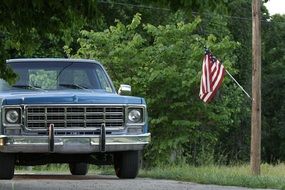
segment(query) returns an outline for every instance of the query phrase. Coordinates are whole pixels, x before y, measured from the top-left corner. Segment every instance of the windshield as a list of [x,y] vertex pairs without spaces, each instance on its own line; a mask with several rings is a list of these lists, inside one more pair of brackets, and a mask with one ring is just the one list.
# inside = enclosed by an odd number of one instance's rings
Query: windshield
[[17,89],[32,90],[64,90],[69,89],[102,90],[108,92],[113,92],[112,85],[107,75],[104,70],[100,65],[95,63],[81,62],[54,61],[34,61],[30,62],[12,62],[8,63],[13,70],[18,76],[16,83],[10,86],[2,80],[0,82],[1,87],[0,90],[13,90]]

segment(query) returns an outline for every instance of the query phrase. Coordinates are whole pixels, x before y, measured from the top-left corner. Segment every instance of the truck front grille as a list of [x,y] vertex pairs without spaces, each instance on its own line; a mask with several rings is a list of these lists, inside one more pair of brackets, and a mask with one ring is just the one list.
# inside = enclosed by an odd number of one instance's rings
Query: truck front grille
[[47,129],[50,124],[54,124],[54,127],[57,129],[69,130],[70,129],[76,130],[87,129],[99,129],[104,122],[107,129],[114,130],[119,130],[124,128],[124,107],[122,106],[79,106],[69,105],[67,106],[26,106],[25,111],[26,123],[26,127],[31,130]]

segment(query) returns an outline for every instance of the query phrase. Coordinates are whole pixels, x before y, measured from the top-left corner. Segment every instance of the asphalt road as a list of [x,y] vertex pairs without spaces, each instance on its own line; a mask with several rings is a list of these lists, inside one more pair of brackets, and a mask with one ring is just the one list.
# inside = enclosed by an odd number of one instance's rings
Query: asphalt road
[[84,176],[58,175],[49,175],[27,174],[18,174],[11,180],[0,180],[0,190],[245,190],[249,188],[231,187],[227,186],[205,185],[198,184],[187,182],[182,182],[170,180],[158,180],[142,178],[138,178],[133,180],[121,180],[113,176],[106,176],[90,175]]

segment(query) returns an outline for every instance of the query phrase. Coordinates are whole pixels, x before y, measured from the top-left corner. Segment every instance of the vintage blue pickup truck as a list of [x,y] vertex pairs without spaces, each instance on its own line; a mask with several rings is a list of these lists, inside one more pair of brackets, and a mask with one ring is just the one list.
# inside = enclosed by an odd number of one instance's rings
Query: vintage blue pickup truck
[[128,85],[121,85],[117,94],[110,78],[101,64],[95,60],[73,59],[56,59],[43,58],[39,59],[15,59],[7,60],[7,64],[18,76],[15,84],[9,85],[5,80],[0,79],[0,167],[0,179],[13,179],[15,165],[22,165],[26,166],[53,163],[68,163],[72,175],[85,175],[88,171],[88,164],[102,165],[107,164],[114,164],[115,172],[119,178],[136,178],[139,168],[141,151],[150,141],[150,135],[148,129],[146,104],[144,98],[128,96],[132,87]]

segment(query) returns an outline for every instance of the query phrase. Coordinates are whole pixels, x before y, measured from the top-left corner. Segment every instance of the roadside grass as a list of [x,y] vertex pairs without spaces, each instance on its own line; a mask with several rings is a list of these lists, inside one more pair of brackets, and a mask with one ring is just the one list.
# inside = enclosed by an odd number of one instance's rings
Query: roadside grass
[[[230,186],[237,186],[255,188],[264,188],[285,189],[285,164],[279,164],[274,166],[267,164],[261,164],[261,176],[252,176],[250,172],[250,165],[224,166],[201,166],[197,167],[188,165],[184,165],[164,166],[140,170],[139,177],[153,178],[158,179],[169,179],[183,181],[193,182],[203,184],[212,184]],[[51,165],[28,167],[17,167],[16,172],[21,173],[38,173],[47,174],[52,173],[69,174],[69,170],[68,165],[64,164],[49,164]],[[98,166],[90,165],[89,170],[89,174],[106,175],[115,175],[114,170],[112,166]]]
[[[25,174],[33,173],[38,174],[70,174],[69,168],[68,164],[46,164],[48,165],[30,166],[16,166],[15,173],[22,174],[24,173]],[[88,172],[89,174],[104,175],[115,175],[115,173],[113,167],[114,166],[99,166],[89,164]]]
[[22,173],[34,173],[39,174],[58,173],[62,174],[69,173],[69,169],[67,164],[47,164],[47,165],[29,166],[16,166],[15,169],[15,173],[21,174]]
[[228,186],[236,186],[254,188],[264,188],[285,189],[285,164],[280,164],[275,166],[266,164],[261,165],[261,176],[255,176],[251,175],[250,169],[250,165],[228,166],[200,166],[198,167],[186,165],[176,166],[158,167],[148,170],[142,170],[139,176],[160,179],[169,179],[185,181],[194,182],[202,184],[212,184]]

